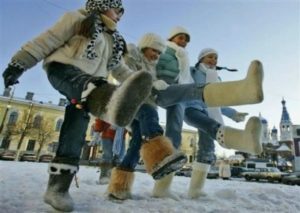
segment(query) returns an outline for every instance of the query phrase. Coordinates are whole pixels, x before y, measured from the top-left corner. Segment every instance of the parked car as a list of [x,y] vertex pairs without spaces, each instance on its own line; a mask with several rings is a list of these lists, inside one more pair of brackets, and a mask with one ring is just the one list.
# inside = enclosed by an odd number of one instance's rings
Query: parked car
[[44,155],[40,155],[39,160],[39,162],[51,162],[53,158],[53,155],[49,154],[42,154]]
[[267,168],[257,168],[252,171],[243,172],[242,174],[248,182],[249,181],[253,179],[254,179],[257,181],[261,180],[262,179],[268,180],[268,182],[272,182],[276,181],[281,182],[281,181],[283,177],[284,176],[288,174],[286,173],[281,172],[278,168],[274,167],[269,167]]
[[283,177],[282,179],[282,183],[290,185],[299,185],[300,187],[300,172],[293,172],[295,173],[290,173],[290,174]]
[[209,171],[207,175],[207,178],[211,179],[216,178],[220,177],[219,176],[219,168],[215,166],[211,166]]
[[191,177],[192,168],[190,167],[183,167],[183,168],[176,172],[175,171],[175,175],[180,176]]
[[37,157],[35,153],[28,153],[24,152],[26,153],[21,154],[20,159],[20,161],[28,161],[32,162],[36,161]]
[[0,159],[3,160],[13,160],[11,161],[15,160],[16,156],[16,151],[10,150],[4,150],[4,151],[0,153]]
[[234,166],[232,167],[231,168],[231,177],[243,177],[242,174],[244,172],[250,171],[245,167]]

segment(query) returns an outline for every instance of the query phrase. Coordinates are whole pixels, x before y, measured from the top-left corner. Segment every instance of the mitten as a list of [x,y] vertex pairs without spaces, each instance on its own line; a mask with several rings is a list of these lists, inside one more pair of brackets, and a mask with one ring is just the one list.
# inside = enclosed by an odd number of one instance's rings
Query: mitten
[[9,88],[8,87],[13,85],[19,83],[18,79],[22,74],[24,70],[20,68],[15,66],[9,65],[5,70],[2,75],[4,79],[4,82],[5,88]]
[[244,113],[238,112],[232,117],[232,121],[233,120],[236,122],[241,122],[245,120],[245,118],[248,114],[249,113]]
[[168,84],[163,80],[157,80],[153,82],[153,87],[157,90],[163,90],[168,89],[166,88],[170,85]]

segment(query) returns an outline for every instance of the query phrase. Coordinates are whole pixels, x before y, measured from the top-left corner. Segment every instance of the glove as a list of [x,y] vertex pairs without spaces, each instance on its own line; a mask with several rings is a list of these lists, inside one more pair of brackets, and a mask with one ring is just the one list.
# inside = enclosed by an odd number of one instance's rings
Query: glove
[[163,80],[157,80],[153,82],[153,87],[157,90],[163,90],[167,89],[168,86],[169,88],[169,84],[168,84]]
[[244,113],[238,112],[232,117],[232,121],[233,120],[236,122],[241,122],[245,120],[245,118],[248,114],[249,113]]
[[9,88],[8,87],[13,85],[19,83],[18,79],[22,74],[24,70],[20,68],[10,65],[5,69],[5,70],[2,75],[4,79],[4,82],[5,88]]

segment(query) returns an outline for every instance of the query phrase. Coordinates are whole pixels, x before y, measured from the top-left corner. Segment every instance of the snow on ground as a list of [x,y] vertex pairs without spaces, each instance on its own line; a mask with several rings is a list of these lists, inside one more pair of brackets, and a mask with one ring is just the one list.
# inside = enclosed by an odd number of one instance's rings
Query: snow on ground
[[[294,213],[300,211],[300,187],[264,182],[246,182],[242,179],[235,179],[227,181],[219,179],[208,179],[205,188],[206,195],[198,199],[192,200],[187,199],[187,190],[190,178],[175,176],[172,186],[172,191],[178,195],[181,199],[179,202],[168,198],[163,199],[151,198],[151,192],[154,182],[150,176],[144,173],[136,172],[135,180],[132,191],[134,196],[133,200],[127,200],[122,203],[116,203],[108,200],[105,194],[107,185],[97,185],[96,181],[99,175],[97,167],[81,166],[78,174],[79,186],[77,189],[73,181],[70,192],[75,202],[75,212],[86,213],[84,212],[99,213],[130,213],[134,212],[141,213],[173,213],[214,212],[212,213],[225,212],[243,213],[252,212],[278,212],[283,213],[287,212]],[[22,162],[0,161],[0,212],[5,213],[28,213],[55,212],[51,206],[44,204],[42,199],[48,180],[47,167],[48,163],[36,163]]]

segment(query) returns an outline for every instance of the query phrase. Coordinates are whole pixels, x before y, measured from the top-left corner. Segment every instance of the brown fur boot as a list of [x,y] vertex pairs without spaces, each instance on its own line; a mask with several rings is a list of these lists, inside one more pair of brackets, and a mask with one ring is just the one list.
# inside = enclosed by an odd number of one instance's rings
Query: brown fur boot
[[161,136],[157,136],[143,143],[141,150],[141,156],[144,162],[146,171],[153,176],[154,179],[159,179],[169,174],[182,168],[185,163],[186,163],[187,159],[183,152],[177,152],[174,148],[171,142],[167,137]]
[[131,197],[131,189],[133,184],[134,178],[134,172],[132,172],[120,169],[121,168],[113,168],[108,188],[108,194],[110,198],[115,199],[121,200],[130,199]]

